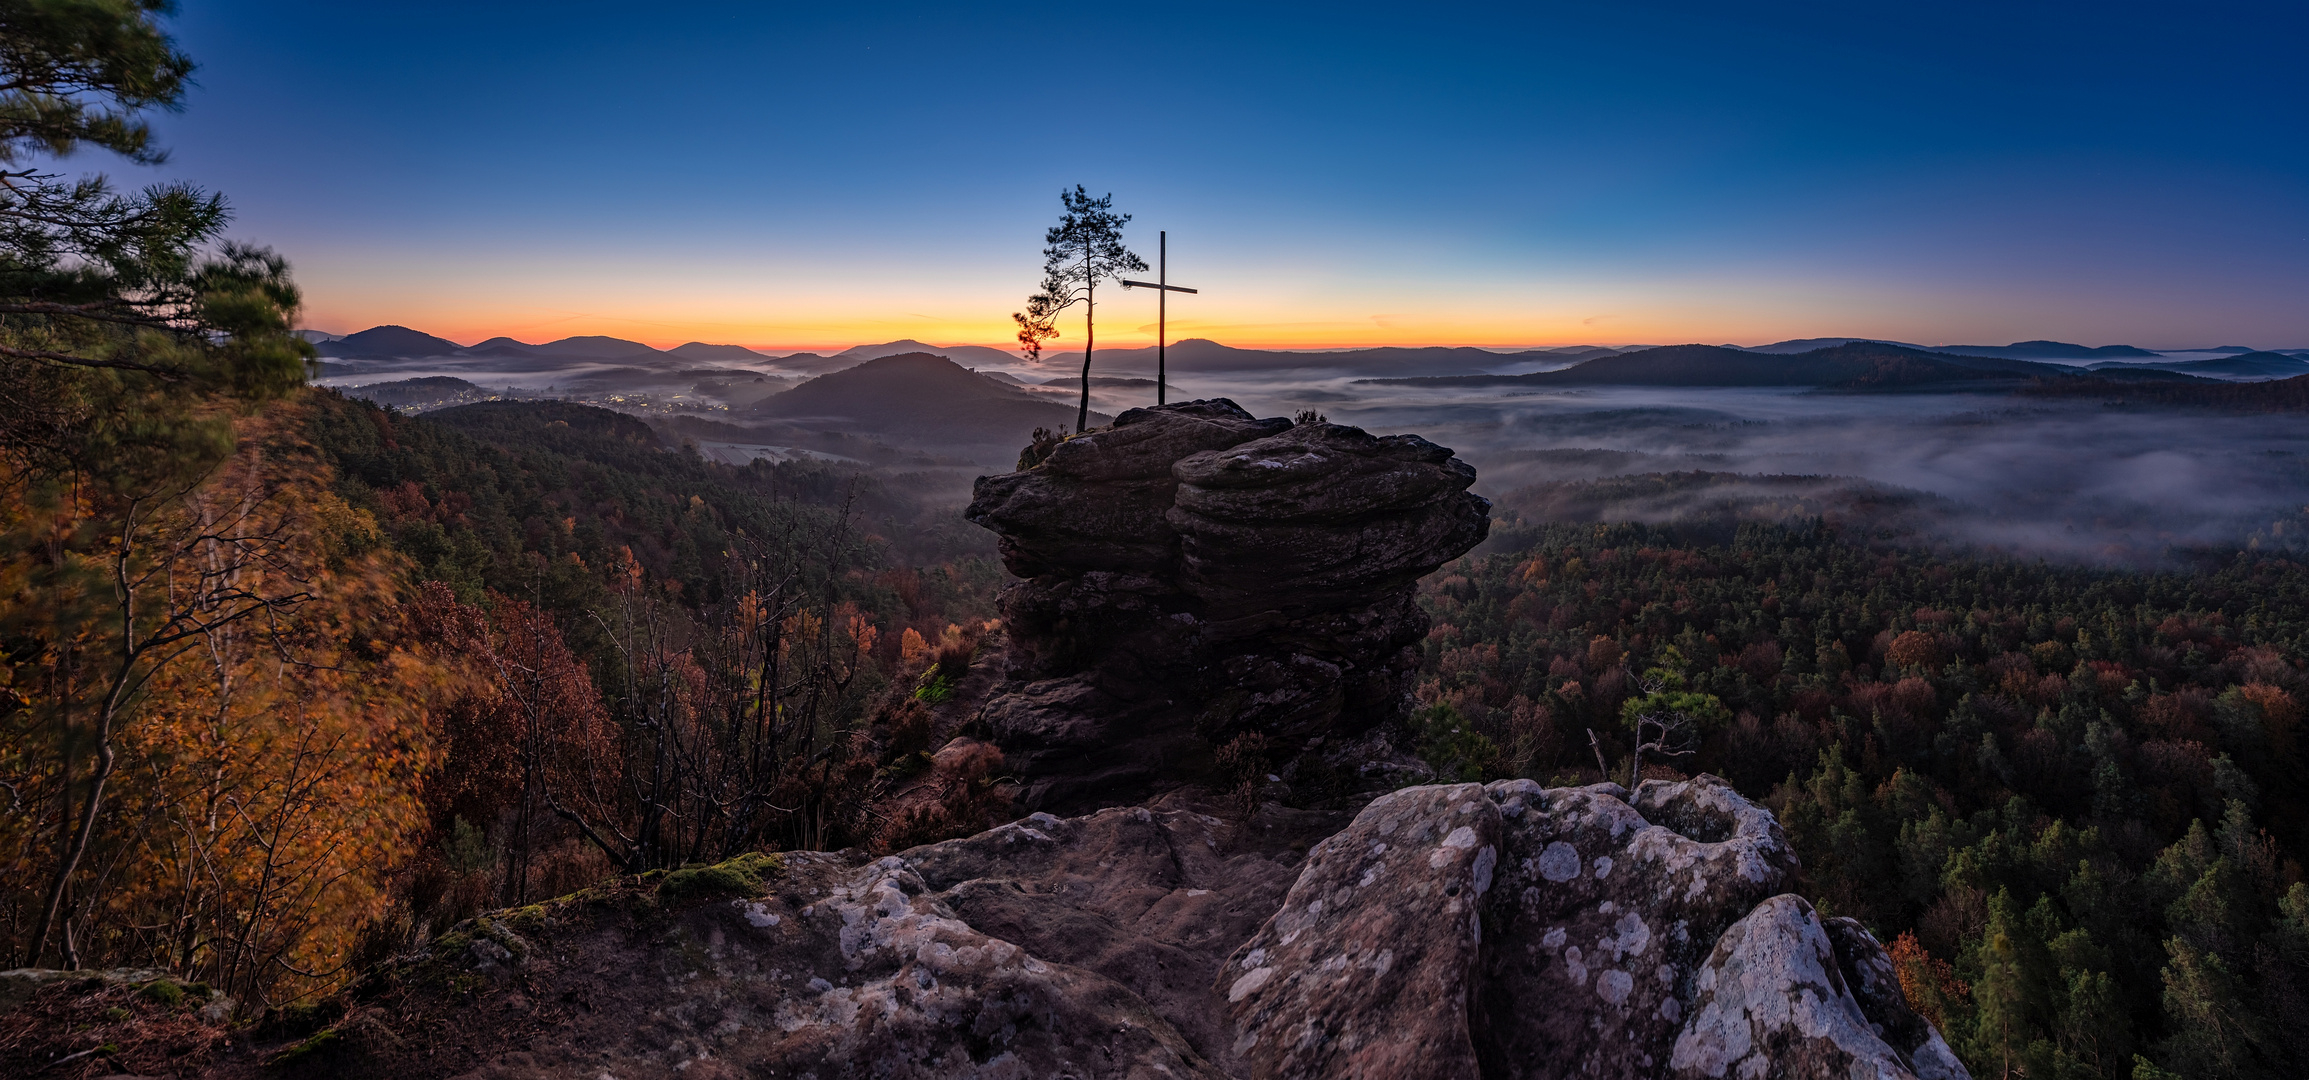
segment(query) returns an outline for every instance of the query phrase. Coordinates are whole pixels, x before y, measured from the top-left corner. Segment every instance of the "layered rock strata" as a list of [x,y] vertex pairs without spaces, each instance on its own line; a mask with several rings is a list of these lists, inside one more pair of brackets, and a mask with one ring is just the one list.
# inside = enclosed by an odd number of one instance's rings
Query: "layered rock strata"
[[1488,533],[1489,502],[1467,491],[1476,473],[1447,449],[1410,435],[1379,437],[1347,425],[1255,418],[1228,400],[1216,399],[1127,411],[1109,427],[1062,441],[1027,469],[979,479],[967,518],[998,533],[1005,565],[1019,578],[1002,601],[1011,638],[1011,682],[983,709],[978,728],[1026,779],[1028,807],[1062,807],[1131,800],[1167,771],[1242,732],[1257,732],[1289,749],[1333,733],[1353,735],[1401,713],[1428,620],[1412,601],[1416,579],[1474,546]]
[[[627,883],[469,924],[363,991],[393,1009],[340,1023],[368,1056],[315,1062],[331,1076],[528,1078],[605,1072],[620,1077],[1202,1077],[1439,1080],[1521,1077],[1970,1080],[1935,1030],[1905,1005],[1886,951],[1854,922],[1822,919],[1788,888],[1797,866],[1774,819],[1713,776],[1685,782],[1547,790],[1524,781],[1406,788],[1381,797],[1325,838],[1312,815],[1270,808],[1237,825],[1182,808],[1122,807],[1072,819],[1038,814],[972,837],[871,859],[857,853],[791,853],[734,893]],[[408,1037],[454,1023],[455,1042]],[[742,880],[716,869],[698,881]]]

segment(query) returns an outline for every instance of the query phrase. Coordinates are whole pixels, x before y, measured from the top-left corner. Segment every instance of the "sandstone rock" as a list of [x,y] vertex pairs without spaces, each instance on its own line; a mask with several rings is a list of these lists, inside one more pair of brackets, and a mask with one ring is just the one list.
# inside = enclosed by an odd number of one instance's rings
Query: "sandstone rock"
[[[767,1007],[760,1049],[733,1045],[721,1055],[751,1069],[796,1073],[818,1067],[838,1075],[1058,1075],[1110,1071],[1124,1075],[1222,1075],[1125,987],[1072,965],[1054,965],[961,921],[900,857],[877,860],[793,917],[790,935],[805,936],[817,975]],[[761,902],[738,903],[751,931],[767,936],[778,933],[778,912]],[[1024,834],[1031,826],[1003,826]]]
[[1344,604],[1406,586],[1487,535],[1489,502],[1465,493],[1476,472],[1446,449],[1414,435],[1375,437],[1357,428],[1316,422],[1227,449],[1196,454],[1172,466],[1180,488],[1168,519],[1181,535],[1185,587],[1216,611],[1230,614],[1268,609],[1309,610]]
[[1885,951],[1854,922],[1821,919],[1786,887],[1796,868],[1772,816],[1711,776],[1684,782],[1548,790],[1526,781],[1403,788],[1371,802],[1351,819],[1270,808],[1231,824],[1169,801],[1069,818],[1039,813],[980,834],[873,859],[857,852],[753,856],[748,875],[704,875],[701,880],[760,880],[738,894],[661,889],[643,877],[467,924],[391,975],[369,979],[340,1028],[361,1050],[301,1074],[399,1080],[450,1075],[508,1080],[597,1074],[663,1080],[701,1076],[1357,1078],[1361,1080],[1546,1076],[1970,1080],[1936,1032],[1904,1004]]
[[[812,938],[803,948],[815,955],[811,981],[768,1004],[758,1047],[736,1046],[718,1056],[740,1062],[750,1070],[797,1074],[812,1069],[850,1076],[1033,1077],[1108,1072],[1131,1076],[1222,1077],[1131,991],[1093,972],[1041,960],[1017,945],[983,933],[953,914],[902,858],[888,857],[869,864],[826,896],[796,912],[790,934]],[[781,920],[768,903],[737,903],[753,932],[774,936]],[[1031,826],[1005,826],[1024,844]]]
[[[857,853],[788,853],[745,895],[667,901],[640,878],[469,924],[458,937],[363,989],[369,997],[400,1002],[400,1012],[358,1056],[331,1063],[326,1075],[387,1078],[458,1075],[512,1080],[607,1073],[618,1077],[789,1076],[903,1078],[1216,1077],[1245,1075],[1232,1055],[1223,996],[1210,988],[1227,954],[1276,909],[1293,876],[1293,845],[1328,829],[1310,816],[1231,826],[1190,810],[1131,807],[1068,820],[1038,814],[978,835],[869,860]],[[450,1023],[459,1037],[446,1047],[392,1033],[430,1030]],[[482,940],[498,947],[486,962],[469,947]]]
[[1474,482],[1475,470],[1447,449],[1415,435],[1376,437],[1354,427],[1314,420],[1226,450],[1207,451],[1178,459],[1169,471],[1184,485],[1176,505],[1189,516],[1241,522],[1352,523],[1375,514],[1391,514],[1427,507],[1452,499]]
[[1022,578],[1002,599],[1012,650],[1011,683],[991,698],[974,731],[998,745],[1025,782],[1028,808],[1082,808],[1140,800],[1165,778],[1190,773],[1215,744],[1247,731],[1262,733],[1288,755],[1324,732],[1355,734],[1402,713],[1427,620],[1412,600],[1415,579],[1480,542],[1488,529],[1488,502],[1467,492],[1475,473],[1448,450],[1413,436],[1376,437],[1350,426],[1253,419],[1230,401],[1212,400],[1130,411],[1111,427],[1066,440],[1028,470],[980,479],[967,517],[999,534],[1007,567]]
[[1797,861],[1772,816],[1711,775],[1679,783],[1645,782],[1631,801],[1616,783],[1547,791],[1527,780],[1491,784],[1505,822],[1506,852],[1498,886],[1499,936],[1493,945],[1481,1000],[1489,1076],[1526,1077],[1657,1074],[1688,1006],[1694,974],[1724,929],[1765,898],[1783,892],[1794,883]]
[[1111,426],[1063,441],[1034,469],[978,479],[967,518],[998,532],[1006,565],[1021,578],[1092,571],[1161,572],[1176,557],[1176,538],[1165,519],[1176,485],[1170,463],[1199,452],[1228,447],[1290,428],[1287,419],[1255,419],[1228,400],[1219,399],[1124,412]]
[[1845,982],[1830,937],[1810,905],[1798,896],[1784,895],[1771,898],[1724,932],[1697,975],[1689,1020],[1676,1037],[1668,1065],[1679,1078],[1820,1078],[1824,1080],[1910,1080],[1917,1076],[1903,1056],[1878,1036]]
[[1100,689],[1087,675],[1030,681],[990,700],[978,713],[972,730],[1004,751],[1005,763],[1025,777],[1020,800],[1028,807],[1094,804],[1110,792],[1144,790],[1164,766],[1200,751],[1190,732],[1147,722],[1146,716],[1159,710],[1161,703],[1127,703]]
[[[1049,841],[999,831],[908,852],[905,857],[969,924],[1025,947],[1038,957],[1092,970],[1130,988],[1207,1058],[1239,1076],[1222,996],[1211,987],[1225,956],[1278,907],[1292,880],[1291,871],[1271,856],[1235,849],[1226,834],[1237,830],[1198,813],[1132,807],[1067,820],[1041,815],[1020,822]],[[1310,822],[1302,816],[1297,822],[1273,822],[1287,839]]]
[[1257,1077],[1476,1077],[1477,1063],[1469,1013],[1483,931],[1482,900],[1491,887],[1500,852],[1500,811],[1478,784],[1405,789],[1373,802],[1344,830],[1315,848],[1278,912],[1232,957],[1216,984],[1226,993],[1238,1034],[1234,1047]]

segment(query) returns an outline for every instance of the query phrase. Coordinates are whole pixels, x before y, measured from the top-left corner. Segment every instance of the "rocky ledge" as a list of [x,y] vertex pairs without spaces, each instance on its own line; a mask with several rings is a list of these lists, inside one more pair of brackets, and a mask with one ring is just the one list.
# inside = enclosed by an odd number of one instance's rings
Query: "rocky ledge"
[[351,1076],[878,1077],[1359,1077],[1793,1077],[1949,1080],[1967,1075],[1929,1025],[1906,1008],[1884,949],[1855,922],[1822,919],[1789,889],[1797,865],[1773,817],[1711,776],[1685,782],[1547,790],[1526,781],[1405,788],[1379,798],[1326,838],[1316,817],[1273,808],[1237,825],[1180,806],[1121,807],[1071,819],[1038,814],[975,836],[870,860],[853,853],[789,853],[617,884],[472,923],[364,983],[347,1011],[291,1067]]
[[1326,736],[1352,737],[1402,713],[1428,620],[1413,602],[1415,581],[1487,536],[1489,502],[1468,492],[1476,472],[1450,451],[1414,435],[1375,436],[1352,426],[1253,417],[1229,400],[1215,399],[1127,411],[1110,426],[1028,452],[1019,472],[979,478],[967,518],[1000,534],[1002,558],[1020,580],[1003,597],[1011,644],[1009,682],[983,709],[975,732],[995,743],[1026,782],[1026,807],[1056,809],[1135,801],[1227,740],[1252,732],[1288,753]]

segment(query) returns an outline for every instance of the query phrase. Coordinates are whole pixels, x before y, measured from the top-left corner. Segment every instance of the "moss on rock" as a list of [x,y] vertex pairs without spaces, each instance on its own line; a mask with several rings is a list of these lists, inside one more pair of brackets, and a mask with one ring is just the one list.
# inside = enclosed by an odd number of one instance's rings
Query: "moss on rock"
[[658,885],[658,895],[662,901],[669,902],[718,895],[751,895],[759,891],[764,877],[781,869],[784,861],[780,855],[749,852],[717,864],[682,868],[668,873]]
[[144,998],[166,1008],[174,1008],[182,1004],[186,996],[184,989],[169,979],[157,979],[143,985],[138,992]]
[[342,1037],[337,1027],[328,1027],[319,1031],[274,1055],[268,1063],[276,1066],[311,1060],[328,1051],[341,1041]]

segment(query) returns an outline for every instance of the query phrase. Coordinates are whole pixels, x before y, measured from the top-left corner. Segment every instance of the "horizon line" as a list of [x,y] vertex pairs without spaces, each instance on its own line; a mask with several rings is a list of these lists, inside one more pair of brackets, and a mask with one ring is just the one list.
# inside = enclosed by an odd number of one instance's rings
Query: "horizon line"
[[[1196,335],[1169,341],[1170,346],[1200,341],[1246,351],[1285,353],[1341,353],[1393,349],[1466,348],[1503,354],[1581,348],[1631,349],[1693,344],[1745,349],[1803,341],[1868,341],[1930,349],[1953,347],[1984,347],[2007,348],[2030,341],[2050,341],[2055,339],[2035,338],[1998,345],[1961,342],[1920,343],[1891,338],[1854,335],[1820,335],[1778,339],[1751,345],[1728,341],[1654,342],[1578,342],[1555,344],[1429,344],[1232,346],[1213,338]],[[307,326],[297,330],[328,334],[338,338],[390,326],[427,334],[468,349],[502,338],[533,349],[573,338],[603,338],[634,343],[663,353],[690,344],[738,347],[772,358],[801,354],[834,355],[854,349],[911,341],[936,349],[982,348],[1002,352],[1022,362],[1030,362],[1011,345],[993,345],[970,342],[931,343],[908,337],[871,342],[795,344],[748,344],[732,342],[709,342],[695,337],[669,344],[602,334],[577,335],[533,343],[504,334],[491,335],[467,344],[398,323],[382,323],[346,334]],[[2230,345],[2179,347],[2134,346],[2121,342],[2112,344],[2170,353],[2242,348],[2265,351],[2257,347]],[[1152,342],[1111,345],[1098,351],[1131,351],[1156,348]],[[1080,352],[1079,348],[1045,350],[1045,358]]]

